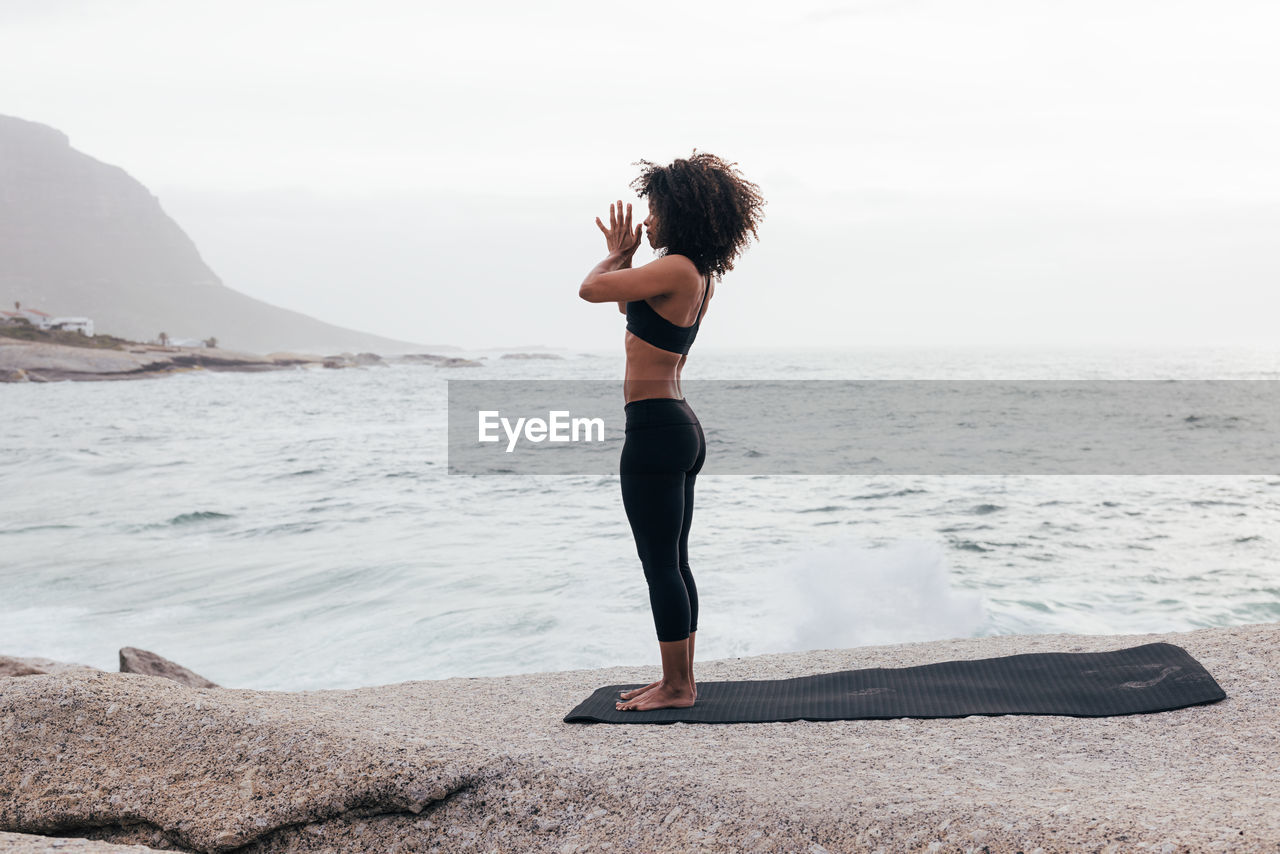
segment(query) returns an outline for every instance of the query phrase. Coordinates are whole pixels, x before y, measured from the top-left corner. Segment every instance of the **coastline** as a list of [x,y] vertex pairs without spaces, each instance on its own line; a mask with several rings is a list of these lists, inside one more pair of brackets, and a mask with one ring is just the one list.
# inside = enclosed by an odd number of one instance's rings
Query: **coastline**
[[600,685],[650,681],[655,665],[397,683],[356,689],[291,692],[189,687],[161,677],[76,669],[0,680],[0,829],[182,850],[323,851],[400,850],[599,851],[990,851],[1264,851],[1280,836],[1280,622],[1233,627],[1134,635],[1012,635],[766,655],[697,663],[698,680],[779,678],[863,667],[893,667],[1033,652],[1103,651],[1157,641],[1179,644],[1204,665],[1228,694],[1223,702],[1152,714],[1102,718],[1027,715],[754,724],[648,726],[562,723],[566,712]]
[[139,343],[120,349],[77,347],[47,342],[0,337],[0,382],[104,381],[146,379],[199,370],[251,372],[314,368],[343,368],[402,363],[429,364],[445,367],[471,367],[483,364],[469,359],[428,354],[411,354],[383,357],[373,353],[344,353],[327,356],[303,353],[277,352],[263,355],[219,348],[164,346]]

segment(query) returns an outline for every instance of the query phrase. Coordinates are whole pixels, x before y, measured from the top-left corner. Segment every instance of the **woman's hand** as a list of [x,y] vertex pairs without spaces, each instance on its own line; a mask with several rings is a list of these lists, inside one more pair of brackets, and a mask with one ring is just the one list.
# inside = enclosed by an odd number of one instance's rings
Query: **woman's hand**
[[596,217],[596,224],[605,235],[609,254],[618,256],[624,260],[629,260],[640,244],[642,225],[636,225],[632,234],[632,207],[630,203],[626,205],[624,218],[622,200],[617,200],[616,205],[610,204],[610,226],[606,229],[600,218]]

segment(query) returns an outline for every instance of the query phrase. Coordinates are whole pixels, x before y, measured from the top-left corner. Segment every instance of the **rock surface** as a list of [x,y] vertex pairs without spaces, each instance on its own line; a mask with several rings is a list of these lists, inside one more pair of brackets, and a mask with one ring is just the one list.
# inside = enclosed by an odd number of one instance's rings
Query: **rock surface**
[[320,364],[325,361],[325,357],[317,355],[284,351],[268,353],[266,358],[279,365],[299,365]]
[[173,680],[189,687],[204,688],[216,688],[220,686],[185,667],[150,651],[132,647],[124,647],[119,650],[119,664],[120,672],[157,676]]
[[894,667],[1031,652],[1111,650],[1160,640],[1184,647],[1208,669],[1228,695],[1223,702],[1154,714],[1104,718],[1028,715],[755,724],[642,726],[562,723],[563,715],[602,684],[649,682],[657,667],[628,667],[402,683],[349,690],[288,692],[195,688],[137,675],[86,671],[0,680],[0,829],[212,852],[500,851],[841,852],[867,851],[1114,852],[1273,851],[1280,836],[1280,623],[1157,634],[1003,636],[780,654],[697,663],[698,680],[779,678],[851,668]]
[[375,353],[364,352],[360,353],[343,352],[343,353],[324,357],[322,363],[325,368],[359,367],[378,366],[387,367],[387,363],[382,357]]
[[218,348],[188,347],[167,347],[141,344],[121,350],[75,347],[44,342],[36,342],[0,337],[0,382],[44,382],[70,380],[115,380],[148,378],[195,370],[234,371],[265,371],[314,367],[343,368],[376,366],[387,367],[391,364],[425,364],[444,367],[473,367],[483,363],[463,358],[424,354],[385,358],[373,353],[346,353],[330,356],[285,352],[262,355]]
[[67,673],[81,671],[102,672],[96,668],[86,665],[56,661],[51,659],[36,657],[27,657],[23,658],[7,656],[0,656],[0,677],[17,677],[35,675]]
[[453,357],[423,353],[416,353],[390,357],[388,361],[395,363],[418,364],[428,364],[443,367],[482,367],[484,363],[480,361],[461,357]]
[[289,369],[302,363],[291,358],[277,361],[270,357],[218,348],[185,348],[142,345],[121,350],[74,347],[65,345],[0,338],[0,374],[25,374],[26,381],[94,380],[138,379],[166,375],[190,370],[241,371],[259,371]]
[[81,838],[50,837],[38,835],[0,832],[0,852],[7,854],[73,854],[145,854],[157,850],[142,846],[132,845],[118,845],[101,841]]

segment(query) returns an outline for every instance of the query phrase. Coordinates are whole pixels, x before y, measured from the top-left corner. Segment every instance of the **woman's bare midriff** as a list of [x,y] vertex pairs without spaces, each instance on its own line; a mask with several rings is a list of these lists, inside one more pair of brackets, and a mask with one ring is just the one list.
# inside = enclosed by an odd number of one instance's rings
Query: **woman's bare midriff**
[[684,355],[663,350],[647,343],[630,332],[625,332],[626,367],[623,386],[625,402],[649,398],[682,398],[679,382],[681,369],[685,359]]
[[[681,372],[687,356],[683,354],[674,353],[654,346],[628,331],[625,335],[626,364],[623,387],[625,403],[648,398],[683,398],[680,383]],[[705,300],[699,320],[705,317],[715,290],[713,285]],[[677,325],[689,325],[694,321]],[[697,306],[696,302],[688,311]]]

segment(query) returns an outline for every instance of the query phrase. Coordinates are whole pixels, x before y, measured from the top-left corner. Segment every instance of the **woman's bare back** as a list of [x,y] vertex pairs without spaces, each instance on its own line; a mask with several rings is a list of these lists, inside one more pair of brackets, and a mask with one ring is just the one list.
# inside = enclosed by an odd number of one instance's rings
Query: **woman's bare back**
[[[623,387],[625,402],[654,397],[682,398],[680,375],[688,355],[668,351],[650,344],[627,330],[624,342],[626,365]],[[710,277],[705,277],[706,285],[705,299],[702,287],[677,294],[672,294],[647,300],[657,314],[674,325],[686,328],[700,322],[706,314],[716,288]],[[691,270],[697,271],[690,262]],[[699,277],[699,285],[704,278]]]

